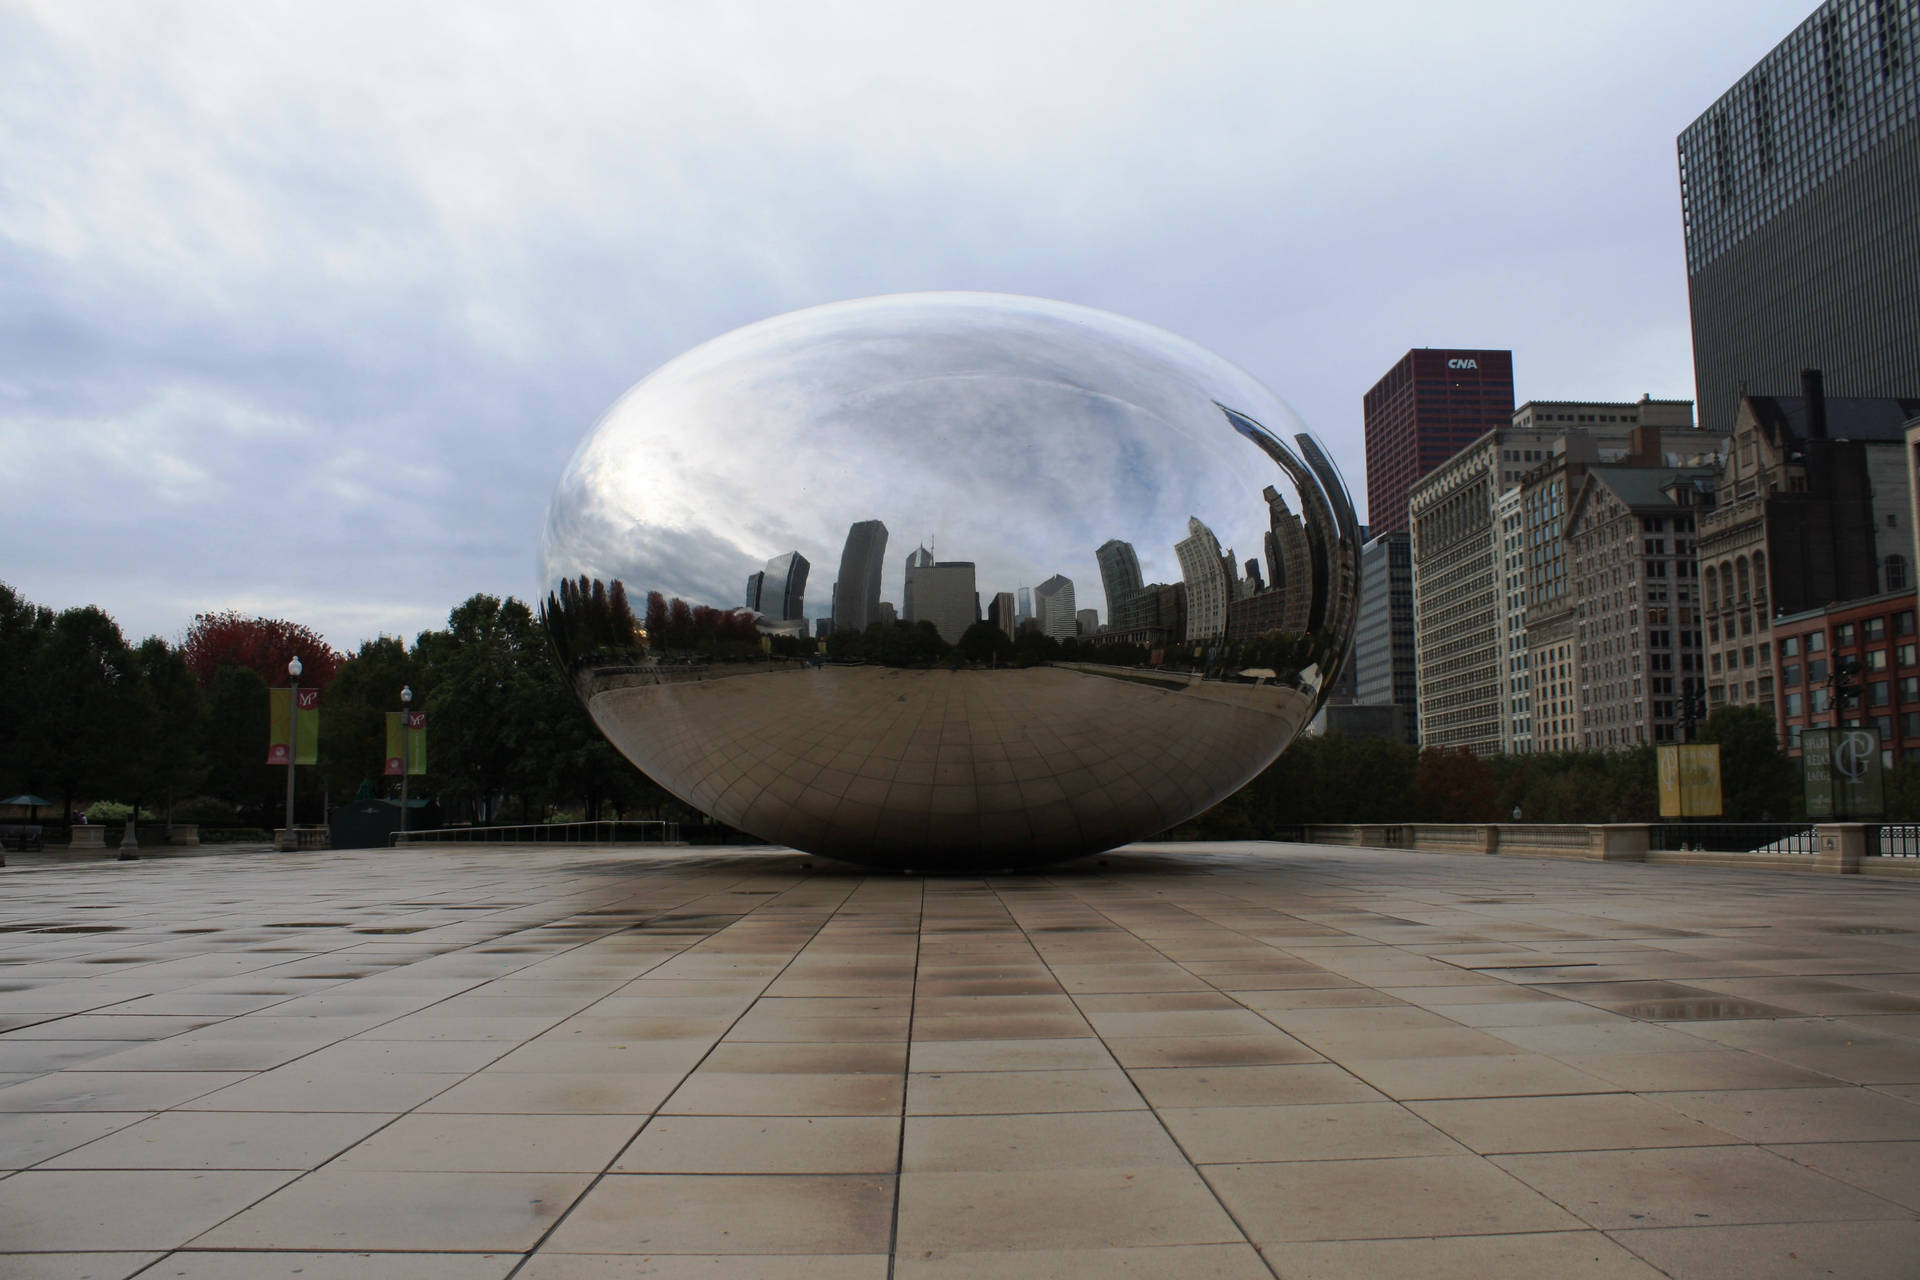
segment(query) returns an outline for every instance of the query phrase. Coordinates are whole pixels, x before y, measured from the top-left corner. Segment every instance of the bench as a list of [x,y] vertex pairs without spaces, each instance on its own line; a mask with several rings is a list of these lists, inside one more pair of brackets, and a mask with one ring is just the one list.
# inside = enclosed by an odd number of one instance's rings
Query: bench
[[37,852],[43,849],[43,826],[36,824],[0,824],[0,849],[24,852]]

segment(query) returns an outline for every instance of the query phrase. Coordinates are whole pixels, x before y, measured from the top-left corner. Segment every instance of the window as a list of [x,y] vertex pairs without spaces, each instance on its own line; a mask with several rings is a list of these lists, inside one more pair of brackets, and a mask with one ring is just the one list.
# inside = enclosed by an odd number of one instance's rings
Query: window
[[1890,688],[1889,682],[1883,680],[1868,683],[1868,705],[1875,707],[1883,707],[1891,705]]
[[1828,665],[1826,659],[1811,659],[1807,665],[1807,676],[1809,685],[1822,684],[1828,679]]
[[[1789,663],[1784,665],[1782,675],[1782,684],[1787,687],[1797,687],[1801,682],[1801,666],[1797,663]],[[1718,655],[1715,655],[1714,661],[1716,671],[1718,668]]]
[[1863,625],[1864,638],[1869,642],[1881,641],[1886,638],[1886,620],[1883,616],[1866,620]]
[[1841,624],[1834,629],[1834,647],[1847,647],[1853,645],[1856,641],[1856,629],[1853,623]]
[[1906,636],[1915,635],[1915,614],[1911,611],[1905,611],[1895,615],[1895,635]]
[[1805,648],[1808,655],[1825,650],[1825,634],[1821,630],[1806,634],[1805,639]]
[[1911,666],[1920,660],[1920,651],[1915,644],[1910,643],[1899,645],[1896,650],[1896,661],[1899,666]]
[[1799,638],[1790,636],[1783,639],[1780,644],[1780,653],[1783,658],[1797,657],[1799,653]]
[[1785,715],[1789,718],[1799,717],[1803,714],[1804,706],[1804,695],[1798,691],[1785,694]]
[[1901,737],[1906,738],[1913,738],[1920,737],[1920,712],[1907,712],[1902,714],[1900,718],[1901,728]]

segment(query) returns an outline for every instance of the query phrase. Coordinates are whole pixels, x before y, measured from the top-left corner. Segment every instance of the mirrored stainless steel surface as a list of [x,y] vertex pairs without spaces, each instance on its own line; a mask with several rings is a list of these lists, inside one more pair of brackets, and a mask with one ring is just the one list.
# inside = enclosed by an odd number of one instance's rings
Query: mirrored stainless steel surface
[[580,445],[557,486],[540,546],[541,604],[555,651],[601,731],[638,767],[676,796],[741,830],[821,855],[875,865],[974,872],[1054,861],[1157,834],[1226,797],[1274,760],[1317,710],[1349,655],[1358,601],[1358,537],[1351,504],[1333,465],[1279,399],[1244,372],[1181,338],[1106,313],[1032,298],[922,293],[840,303],[778,317],[726,334],[668,363],[623,395]]

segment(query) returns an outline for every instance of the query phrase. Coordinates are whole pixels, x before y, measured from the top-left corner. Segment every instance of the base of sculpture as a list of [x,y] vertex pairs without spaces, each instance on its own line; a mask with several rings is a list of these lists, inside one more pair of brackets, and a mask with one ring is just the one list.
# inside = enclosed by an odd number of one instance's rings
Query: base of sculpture
[[709,669],[632,669],[590,677],[589,711],[608,738],[646,773],[686,802],[743,831],[814,854],[870,866],[974,873],[1058,862],[1155,835],[1232,794],[1274,759],[1273,742],[1289,740],[1312,711],[1313,699],[1288,685],[1086,665],[954,670],[793,664],[721,664]]

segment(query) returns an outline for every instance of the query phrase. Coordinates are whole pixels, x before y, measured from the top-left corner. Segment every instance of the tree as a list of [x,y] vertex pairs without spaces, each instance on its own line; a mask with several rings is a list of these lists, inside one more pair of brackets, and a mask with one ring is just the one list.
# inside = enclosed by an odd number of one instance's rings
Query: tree
[[266,764],[269,733],[269,687],[266,680],[249,668],[228,664],[219,667],[206,693],[208,708],[203,752],[209,764],[207,794],[232,804],[257,826],[271,827],[279,821],[285,779],[284,768]]
[[1757,706],[1727,705],[1712,712],[1701,731],[1700,741],[1720,745],[1724,816],[1731,821],[1786,820],[1792,813],[1799,786],[1795,768],[1783,753],[1770,711]]
[[420,666],[400,638],[384,636],[363,642],[358,651],[345,661],[328,689],[321,716],[320,771],[326,787],[337,802],[354,797],[363,782],[373,781],[376,787],[385,786],[386,714],[401,710],[400,690],[414,686],[418,704],[423,697]]
[[959,653],[966,661],[976,663],[1005,663],[1011,660],[1014,647],[1013,642],[1000,627],[991,622],[982,620],[971,624],[961,636],[957,646]]
[[85,794],[89,799],[121,796],[139,781],[134,763],[142,755],[153,726],[153,711],[133,655],[115,622],[100,609],[90,606],[63,611],[54,620],[42,652],[42,666],[35,683],[43,691],[48,737],[43,766],[51,794],[58,794],[66,813],[72,813],[75,799]]
[[0,786],[6,795],[26,791],[45,793],[52,790],[49,773],[50,755],[57,745],[50,726],[44,651],[50,640],[54,618],[52,611],[23,599],[10,587],[0,583]]
[[1414,805],[1420,821],[1440,823],[1484,823],[1498,820],[1499,787],[1492,767],[1479,759],[1467,748],[1428,747],[1420,753],[1413,777]]
[[204,750],[208,711],[207,699],[180,652],[158,637],[150,637],[137,647],[134,654],[153,712],[152,730],[142,759],[137,762],[139,777],[136,791],[163,801],[170,825],[173,801],[194,795],[208,777],[208,763]]
[[522,796],[523,807],[546,773],[544,762],[534,760],[526,749],[536,736],[544,706],[539,673],[552,670],[543,638],[528,607],[521,601],[477,594],[452,610],[447,630],[420,634],[414,652],[421,666],[430,736],[429,783],[446,800],[465,805],[482,822],[496,816],[498,800],[510,794]]
[[210,688],[222,665],[237,665],[256,672],[271,687],[281,687],[288,681],[288,661],[297,655],[302,661],[302,686],[326,689],[344,659],[318,633],[303,625],[279,619],[250,618],[230,610],[218,614],[197,614],[181,645],[187,664],[204,688]]

